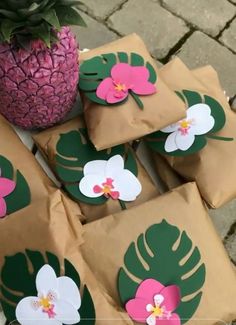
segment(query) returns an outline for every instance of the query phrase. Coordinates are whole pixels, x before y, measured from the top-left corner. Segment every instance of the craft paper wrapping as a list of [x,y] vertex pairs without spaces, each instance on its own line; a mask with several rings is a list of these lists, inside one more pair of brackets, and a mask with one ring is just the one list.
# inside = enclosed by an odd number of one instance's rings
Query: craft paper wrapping
[[[82,242],[82,229],[78,219],[73,213],[59,190],[57,190],[47,198],[39,200],[32,205],[12,215],[7,219],[1,220],[0,253],[0,268],[2,268],[8,259],[18,253],[25,253],[25,249],[42,253],[44,257],[47,251],[57,256],[60,261],[63,269],[63,260],[66,259],[75,267],[80,276],[82,288],[86,285],[92,298],[96,314],[96,324],[105,325],[111,319],[117,320],[116,324],[132,324],[129,320],[125,322],[123,312],[119,308],[112,305],[102,288],[95,278],[79,252],[79,246]],[[9,288],[0,280],[1,285],[5,285],[5,291]],[[37,265],[37,252],[34,260]],[[15,265],[16,269],[20,265]],[[83,297],[82,290],[81,290],[82,299]],[[0,294],[2,296],[1,287]]]
[[[56,148],[61,134],[68,134],[68,132],[77,130],[77,132],[80,128],[84,128],[84,123],[81,117],[78,117],[62,125],[58,126],[52,128],[42,132],[33,137],[40,150],[48,161],[50,165],[54,171],[57,178],[55,167],[55,156],[57,152]],[[121,211],[121,207],[118,200],[113,200],[110,198],[106,203],[99,205],[95,205],[83,203],[79,200],[78,202],[82,212],[85,217],[86,221],[92,221],[101,217],[107,216],[107,215]],[[141,193],[137,198],[137,199],[131,202],[124,202],[127,208],[143,203],[152,198],[156,197],[159,193],[156,188],[151,179],[147,173],[142,165],[137,158],[136,160],[138,168],[138,179],[142,185],[142,189]],[[77,143],[72,143],[72,148],[76,148]]]
[[166,85],[162,80],[156,67],[156,64],[148,52],[144,43],[135,33],[126,37],[85,53],[81,53],[81,61],[87,60],[96,56],[107,53],[125,52],[128,54],[134,52],[140,55],[154,67],[157,75],[156,87],[157,91],[154,95],[140,96],[144,106],[143,111],[138,107],[136,103],[130,95],[126,102],[114,106],[105,106],[94,103],[87,99],[85,95],[81,92],[84,109],[85,118],[90,138],[98,151],[107,148],[112,147],[118,144],[125,143],[160,129],[161,128],[184,117],[185,113],[183,104],[175,94]]
[[[88,264],[91,266],[97,279],[106,289],[107,293],[119,307],[121,304],[117,287],[117,281],[119,269],[124,266],[124,256],[128,248],[131,244],[135,245],[135,250],[137,250],[137,240],[140,235],[145,233],[149,227],[155,224],[159,224],[164,220],[170,224],[176,226],[181,232],[185,231],[188,236],[192,241],[194,246],[198,248],[201,255],[201,263],[203,262],[205,266],[205,282],[200,290],[202,291],[202,297],[199,305],[193,317],[185,324],[198,325],[209,325],[227,323],[236,318],[235,302],[236,288],[236,282],[235,273],[220,239],[216,233],[213,225],[205,207],[201,199],[195,183],[189,183],[139,206],[105,218],[84,226],[84,243],[82,246],[83,255]],[[163,257],[162,251],[165,247],[165,242],[158,247],[149,247],[148,252],[155,250],[158,254],[153,257],[158,259],[159,254]],[[144,262],[149,260],[145,254],[140,259],[140,263],[144,263],[146,271],[150,266]],[[139,264],[133,266],[133,272],[138,272]],[[132,269],[132,262],[130,259],[131,266],[127,269]],[[173,284],[170,278],[168,285]],[[191,254],[186,252],[189,259]],[[143,246],[139,243],[139,249]],[[156,264],[152,261],[152,267]],[[152,239],[156,238],[153,233]],[[165,263],[169,262],[167,257]],[[158,275],[158,266],[156,271]],[[188,290],[188,286],[184,288]]]
[[[194,154],[182,157],[176,157],[165,155],[164,157],[170,166],[181,176],[188,181],[196,181],[201,194],[205,201],[213,208],[218,208],[232,199],[236,196],[236,187],[235,189],[236,175],[234,172],[236,165],[236,157],[235,153],[236,145],[236,141],[221,141],[212,139],[208,139],[207,144],[203,149]],[[161,69],[160,73],[164,81],[168,84],[171,89],[179,91],[185,89],[195,91],[212,97],[220,103],[224,109],[226,117],[226,122],[221,131],[217,133],[218,136],[235,138],[236,134],[235,128],[236,120],[235,114],[231,111],[226,98],[220,86],[216,72],[210,67],[192,72],[177,58]],[[154,157],[157,153],[153,152]]]

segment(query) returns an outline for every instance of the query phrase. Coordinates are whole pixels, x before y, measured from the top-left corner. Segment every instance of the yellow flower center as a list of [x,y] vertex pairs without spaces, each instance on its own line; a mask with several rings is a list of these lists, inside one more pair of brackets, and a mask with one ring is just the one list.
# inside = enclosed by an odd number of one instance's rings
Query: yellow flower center
[[191,122],[191,121],[186,120],[182,120],[179,124],[181,125],[179,126],[183,129],[186,129],[190,126]]
[[123,91],[127,91],[125,90],[127,89],[125,84],[117,83],[115,86],[115,90],[119,92]]
[[40,306],[41,306],[46,309],[49,309],[51,306],[51,304],[48,298],[44,298],[44,297],[40,299],[39,302]]
[[110,194],[111,192],[111,186],[107,185],[105,185],[102,190],[104,194]]
[[153,306],[152,312],[153,316],[157,317],[161,317],[162,316],[164,312],[162,308],[158,306],[154,307]]

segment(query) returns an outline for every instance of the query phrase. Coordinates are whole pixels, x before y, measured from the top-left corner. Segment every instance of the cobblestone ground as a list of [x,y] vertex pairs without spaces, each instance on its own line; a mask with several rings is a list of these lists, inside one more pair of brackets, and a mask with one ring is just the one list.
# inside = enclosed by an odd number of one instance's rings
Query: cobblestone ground
[[[222,84],[228,95],[231,96],[236,93],[236,0],[138,0],[86,0],[83,7],[84,17],[88,25],[88,29],[75,28],[81,48],[93,48],[134,32],[138,33],[145,41],[153,57],[161,64],[167,63],[173,56],[178,55],[189,68],[195,68],[203,65],[210,64],[218,71]],[[213,221],[227,249],[232,261],[236,264],[236,200],[221,208],[210,212]]]

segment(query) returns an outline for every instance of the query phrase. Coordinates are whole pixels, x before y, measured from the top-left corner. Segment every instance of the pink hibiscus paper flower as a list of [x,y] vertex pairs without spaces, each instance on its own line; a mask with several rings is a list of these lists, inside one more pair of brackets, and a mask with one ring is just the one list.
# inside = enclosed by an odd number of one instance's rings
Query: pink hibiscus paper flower
[[149,71],[146,67],[142,66],[132,66],[126,63],[117,63],[111,70],[111,77],[105,78],[99,85],[96,92],[96,96],[110,104],[118,103],[122,101],[127,97],[129,93],[139,95],[150,95],[155,93],[156,89],[155,85],[148,81],[150,75]]
[[4,198],[13,192],[16,186],[16,183],[13,181],[9,179],[2,177],[1,176],[1,168],[0,170],[0,218],[2,218],[6,216],[7,210],[6,202],[5,202]]
[[178,286],[172,285],[165,287],[159,282],[153,279],[147,279],[140,283],[138,288],[134,299],[132,299],[126,303],[126,310],[130,317],[135,321],[146,324],[151,325],[180,325],[181,323],[179,316],[174,312],[178,306],[181,300],[180,290]]

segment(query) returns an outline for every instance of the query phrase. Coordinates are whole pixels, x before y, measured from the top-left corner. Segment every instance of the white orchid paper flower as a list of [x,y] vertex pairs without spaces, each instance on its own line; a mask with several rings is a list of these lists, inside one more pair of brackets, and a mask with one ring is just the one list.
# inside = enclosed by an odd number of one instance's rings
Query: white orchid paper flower
[[211,110],[209,106],[201,103],[202,104],[197,104],[192,106],[187,109],[187,117],[184,119],[176,123],[162,129],[161,131],[165,133],[170,133],[166,140],[165,145],[165,152],[172,152],[178,150],[178,149],[184,151],[188,150],[193,144],[195,140],[195,135],[201,135],[205,134],[211,130],[215,124],[215,120],[211,114]]
[[36,277],[36,288],[38,293],[38,297],[25,297],[19,302],[16,308],[16,320],[22,325],[53,325],[72,324],[76,324],[81,320],[78,311],[81,305],[81,298],[80,293],[76,284],[71,278],[64,276],[57,278],[55,273],[52,267],[46,264],[39,271]]
[[124,168],[124,162],[123,158],[119,155],[115,155],[108,160],[95,160],[87,163],[84,167],[84,176],[81,180],[79,184],[79,188],[82,194],[88,197],[92,198],[96,198],[101,196],[110,197],[115,200],[119,199],[123,201],[131,201],[135,200],[140,193],[142,189],[140,182],[132,172]]

